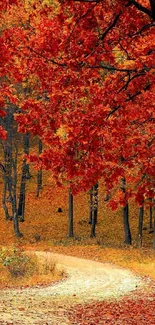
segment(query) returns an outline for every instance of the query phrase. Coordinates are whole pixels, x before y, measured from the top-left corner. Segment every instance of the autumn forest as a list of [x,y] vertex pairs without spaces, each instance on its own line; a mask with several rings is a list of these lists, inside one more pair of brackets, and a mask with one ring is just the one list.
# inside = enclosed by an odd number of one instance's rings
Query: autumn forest
[[[111,263],[132,270],[145,277],[149,276],[153,282],[155,278],[154,263],[155,235],[155,74],[155,0],[2,0],[0,4],[0,200],[0,264],[2,262],[2,274],[6,277],[4,266],[10,266],[14,258],[21,262],[25,250],[44,250]],[[115,315],[121,307],[126,315],[131,301],[110,307],[109,302],[99,305],[99,300],[91,305],[87,305],[81,310],[81,300],[72,316],[68,316],[71,324],[88,325],[103,324],[154,324],[152,313],[147,311],[154,307],[146,303],[144,320],[134,315],[134,309],[140,308],[138,300],[134,300],[131,318],[116,320]],[[50,283],[51,278],[45,270],[47,276],[39,274],[31,282]],[[8,257],[8,247],[16,247],[17,257]],[[66,276],[65,272],[58,272],[54,278],[59,280]],[[28,261],[31,270],[35,264],[35,257],[33,261]],[[17,320],[14,324],[29,324]],[[95,309],[100,310],[99,314],[93,314]],[[0,288],[5,286],[0,279]],[[8,282],[8,286],[14,286],[13,282]],[[0,316],[0,324],[11,324],[2,322]],[[154,301],[154,295],[150,298]]]

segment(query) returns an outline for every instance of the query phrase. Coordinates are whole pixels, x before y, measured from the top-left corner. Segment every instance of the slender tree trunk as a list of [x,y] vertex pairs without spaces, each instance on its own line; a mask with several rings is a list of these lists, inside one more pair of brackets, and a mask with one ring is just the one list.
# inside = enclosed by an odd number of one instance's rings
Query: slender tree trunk
[[[12,217],[9,218],[13,220],[14,225],[14,229],[16,236],[21,237],[22,235],[19,230],[18,220],[17,207],[17,195],[16,191],[17,185],[17,162],[18,150],[17,146],[16,139],[14,140],[15,135],[16,137],[17,132],[16,127],[14,123],[14,114],[17,108],[12,105],[10,105],[7,109],[7,114],[4,120],[4,126],[7,132],[7,138],[5,142],[4,143],[4,168],[5,172],[4,183],[3,202],[3,206],[5,213],[6,217],[8,217],[8,209],[6,203],[6,195],[8,190],[9,195],[8,199],[11,203],[12,207]],[[13,142],[15,145],[15,150],[14,159],[13,157]]]
[[[30,135],[31,134],[27,133],[23,135],[23,142],[24,154],[29,155],[30,147]],[[26,164],[26,179],[30,179],[31,177],[30,170],[29,166],[30,168],[29,164]]]
[[138,246],[141,247],[142,247],[142,243],[143,231],[143,226],[144,210],[144,206],[142,206],[141,208],[140,206],[139,212],[139,216],[138,231]]
[[73,237],[74,236],[73,225],[73,196],[70,188],[69,190],[69,234],[68,232],[69,237]]
[[153,18],[154,20],[155,18],[155,0],[150,0],[150,4],[152,12]]
[[[129,208],[128,201],[125,206],[123,208],[123,218],[124,230],[125,238],[124,243],[128,245],[131,245],[132,241],[131,233],[130,229],[129,218]],[[124,176],[122,179],[122,182],[121,189],[124,194],[125,197],[126,195],[126,180]]]
[[95,233],[96,229],[95,215],[95,211],[93,208],[92,215],[92,222],[91,229],[90,238],[94,238],[96,235],[96,231]]
[[7,187],[7,180],[5,176],[4,177],[4,182],[3,191],[2,202],[2,206],[4,210],[5,214],[5,219],[7,220],[11,218],[9,214],[8,208],[6,204]]
[[26,190],[26,179],[27,169],[26,160],[24,159],[22,168],[22,172],[20,188],[19,200],[18,207],[18,216],[20,216],[20,221],[23,222],[24,220],[25,206]]
[[[36,197],[39,197],[40,190],[42,189],[42,168],[38,170],[37,179],[37,186]],[[39,146],[39,154],[41,154],[43,149],[42,141],[39,139],[38,148]]]
[[94,187],[94,214],[95,222],[97,225],[98,210],[98,183],[96,183]]
[[129,207],[128,202],[124,208],[123,206],[123,221],[124,225],[125,241],[124,240],[125,244],[130,245],[131,245],[132,242],[131,235],[130,227],[129,222]]
[[[7,114],[5,118],[5,124],[4,126],[7,132],[7,138],[5,142],[4,143],[4,148],[3,146],[4,152],[4,168],[5,172],[4,179],[4,186],[3,193],[2,204],[5,214],[6,219],[10,219],[11,221],[12,217],[9,214],[8,208],[6,202],[7,200],[13,204],[12,187],[12,176],[11,178],[12,170],[12,149],[13,129],[13,114],[11,110],[11,108],[8,108]],[[9,195],[7,199],[7,194]]]
[[92,220],[91,229],[90,238],[92,238],[96,236],[96,226],[97,222],[98,208],[98,184],[97,182],[93,188],[93,198],[92,213]]
[[17,237],[21,237],[23,236],[19,229],[19,221],[18,217],[17,202],[17,164],[18,152],[18,148],[15,144],[15,155],[14,160],[12,156],[12,162],[13,170],[10,185],[10,187],[12,195],[12,206],[13,218],[14,230],[15,234]]
[[13,161],[13,169],[12,186],[13,199],[12,204],[13,215],[14,229],[15,233],[17,237],[21,237],[23,236],[21,232],[20,234],[19,225],[19,223],[17,209],[17,192],[16,194],[17,186],[17,161],[18,153],[18,149],[16,146],[16,150],[15,159]]
[[[25,160],[24,158],[22,166],[22,171],[20,187],[19,199],[18,206],[18,216],[20,217],[20,221],[23,222],[24,220],[25,208],[26,190],[26,182],[27,178],[30,178],[29,166],[26,162],[26,158]],[[29,138],[30,138],[29,134],[24,134],[23,137],[23,144],[24,154],[29,154]]]
[[93,205],[93,188],[91,188],[90,191],[90,201],[89,205],[90,203],[89,208],[89,224],[92,224],[92,219]]

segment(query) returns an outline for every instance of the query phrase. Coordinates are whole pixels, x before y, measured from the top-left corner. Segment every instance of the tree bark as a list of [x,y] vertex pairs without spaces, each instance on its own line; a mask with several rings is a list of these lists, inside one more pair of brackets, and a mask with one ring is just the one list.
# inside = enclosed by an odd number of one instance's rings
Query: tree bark
[[26,179],[27,169],[26,160],[24,159],[22,168],[22,172],[20,188],[19,200],[18,207],[18,216],[20,217],[20,221],[22,222],[24,221],[25,207],[26,191]]
[[[25,208],[26,190],[26,180],[30,178],[29,166],[26,162],[26,159],[23,160],[22,169],[22,173],[21,177],[20,190],[18,206],[18,216],[20,217],[20,221],[23,222],[24,220]],[[29,154],[29,139],[30,137],[28,133],[23,135],[23,148],[24,154]]]
[[129,217],[129,207],[128,202],[124,208],[123,206],[123,222],[124,226],[125,240],[124,239],[125,244],[130,245],[132,244],[131,231],[130,232]]
[[152,12],[152,15],[155,20],[155,0],[150,0],[150,4]]
[[16,194],[17,186],[17,159],[18,153],[18,149],[16,146],[16,150],[15,159],[11,162],[13,162],[13,168],[12,185],[12,193],[13,197],[12,204],[13,215],[14,229],[15,233],[17,237],[21,237],[23,236],[19,229],[19,223],[17,209],[17,192]]
[[96,227],[95,216],[95,212],[93,208],[92,215],[92,222],[91,229],[90,238],[94,238],[96,235]]
[[96,236],[96,226],[97,222],[98,210],[98,183],[96,183],[93,188],[93,198],[92,213],[92,220],[91,229],[90,238],[92,238]]
[[90,196],[89,209],[89,224],[92,224],[92,219],[93,205],[93,188],[91,188],[89,194],[90,192]]
[[[14,114],[16,110],[16,106],[10,105],[7,110],[7,114],[5,118],[5,128],[7,131],[7,139],[4,144],[4,159],[5,165],[4,167],[6,172],[5,173],[5,180],[6,184],[5,184],[3,201],[4,205],[3,206],[7,214],[6,203],[6,193],[8,190],[9,196],[9,201],[11,202],[12,208],[12,217],[9,218],[13,220],[14,225],[14,229],[16,236],[21,237],[22,235],[19,230],[18,218],[17,209],[17,195],[16,191],[17,185],[17,165],[18,149],[16,140],[15,136],[17,135],[17,129],[14,123]],[[15,147],[15,153],[13,159],[13,143]]]
[[[128,201],[125,206],[123,208],[123,218],[124,230],[125,238],[124,243],[128,245],[131,245],[132,244],[132,240],[130,228],[129,219],[129,208]],[[126,198],[126,180],[124,176],[122,179],[122,182],[121,189],[124,194],[125,200]]]
[[[31,134],[27,133],[23,135],[23,142],[24,154],[29,155],[30,147],[30,135]],[[29,179],[31,178],[30,169],[30,168],[29,164],[26,164],[26,178]]]
[[74,237],[73,224],[73,196],[70,188],[69,191],[69,231],[68,236],[70,237]]
[[5,142],[4,140],[4,147],[3,145],[4,153],[4,164],[3,168],[5,172],[4,173],[4,186],[3,191],[2,204],[5,214],[5,218],[11,220],[12,218],[13,217],[9,215],[9,211],[6,203],[7,199],[7,194],[9,195],[8,198],[9,202],[13,203],[12,190],[12,176],[11,178],[12,170],[12,150],[13,130],[13,114],[11,108],[8,108],[6,118],[5,116],[4,123],[4,128],[6,129],[7,133],[7,138]]

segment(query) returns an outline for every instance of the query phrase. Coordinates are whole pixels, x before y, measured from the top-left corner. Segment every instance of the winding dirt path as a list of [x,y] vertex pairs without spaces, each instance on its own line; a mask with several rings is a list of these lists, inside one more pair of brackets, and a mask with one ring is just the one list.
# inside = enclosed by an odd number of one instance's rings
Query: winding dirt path
[[139,289],[144,284],[142,280],[131,272],[111,265],[97,262],[59,254],[54,254],[50,252],[36,252],[39,259],[53,260],[57,263],[57,267],[64,270],[68,273],[68,278],[60,282],[50,286],[45,287],[25,288],[27,289],[0,290],[0,324],[19,325],[65,325],[70,324],[67,315],[67,306],[81,302],[84,303],[93,300],[115,299],[128,293]]

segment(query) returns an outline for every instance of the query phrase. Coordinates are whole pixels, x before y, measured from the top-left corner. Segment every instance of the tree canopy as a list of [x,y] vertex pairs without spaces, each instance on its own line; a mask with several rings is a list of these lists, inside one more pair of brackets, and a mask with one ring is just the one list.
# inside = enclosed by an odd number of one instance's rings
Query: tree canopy
[[[58,183],[68,182],[74,194],[82,189],[88,190],[101,178],[109,193],[114,186],[118,185],[118,190],[110,204],[114,208],[119,204],[124,205],[130,196],[134,196],[138,204],[142,205],[145,199],[154,198],[155,182],[155,135],[154,131],[155,107],[155,1],[141,0],[137,1],[127,0],[82,0],[58,1],[12,0],[1,3],[1,31],[0,46],[1,56],[0,60],[1,66],[0,76],[1,80],[0,103],[1,108],[0,113],[2,117],[5,113],[3,108],[11,103],[20,108],[15,117],[18,123],[20,132],[29,132],[40,137],[46,147],[39,157],[30,154],[30,160],[51,171]],[[120,189],[120,179],[126,178],[126,196]],[[0,135],[6,137],[5,131],[0,128]]]

